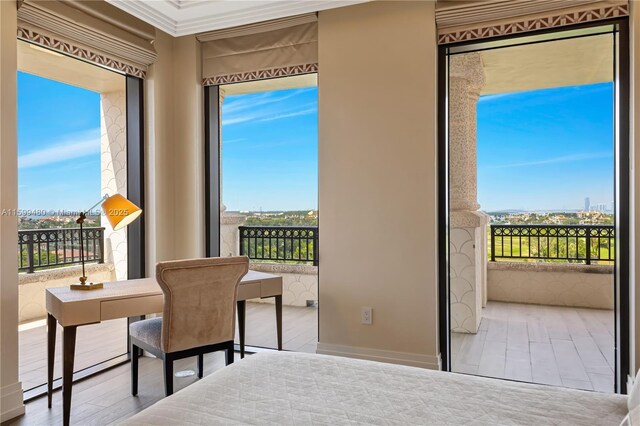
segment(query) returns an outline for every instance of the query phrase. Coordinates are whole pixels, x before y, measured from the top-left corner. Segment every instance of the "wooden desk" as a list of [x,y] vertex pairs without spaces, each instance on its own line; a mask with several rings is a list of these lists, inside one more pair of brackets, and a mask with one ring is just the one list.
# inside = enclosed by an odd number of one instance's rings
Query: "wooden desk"
[[[63,424],[69,425],[74,364],[76,332],[78,326],[93,324],[108,320],[159,313],[163,312],[163,292],[154,278],[138,279],[104,283],[104,289],[89,291],[73,291],[66,287],[49,288],[46,292],[47,324],[47,373],[48,407],[51,409],[56,332],[56,321],[63,329]],[[275,297],[278,350],[282,350],[282,277],[276,275],[254,271],[250,271],[242,278],[238,291],[237,303],[241,356],[244,357],[246,299]]]

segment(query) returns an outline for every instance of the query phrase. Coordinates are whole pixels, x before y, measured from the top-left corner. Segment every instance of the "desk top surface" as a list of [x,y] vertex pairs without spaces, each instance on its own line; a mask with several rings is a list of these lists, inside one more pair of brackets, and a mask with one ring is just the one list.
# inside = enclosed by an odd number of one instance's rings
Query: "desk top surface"
[[[93,301],[101,301],[131,297],[148,296],[162,294],[162,291],[155,278],[144,278],[110,282],[104,282],[104,289],[86,291],[78,290],[71,290],[69,286],[50,288],[46,290],[47,294],[47,298],[52,297],[59,302],[66,303]],[[241,280],[240,286],[269,280],[281,280],[282,276],[250,270]]]

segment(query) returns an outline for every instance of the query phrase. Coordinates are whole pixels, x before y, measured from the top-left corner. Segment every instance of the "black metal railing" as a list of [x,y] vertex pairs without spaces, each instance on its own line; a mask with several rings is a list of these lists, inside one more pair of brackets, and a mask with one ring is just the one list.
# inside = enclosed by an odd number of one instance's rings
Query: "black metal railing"
[[[56,228],[54,229],[18,230],[18,239],[19,271],[32,273],[36,270],[80,263],[80,228]],[[88,227],[83,230],[85,262],[91,262],[104,263],[104,227]]]
[[254,260],[303,263],[311,263],[318,266],[318,227],[309,226],[305,227],[285,226],[240,226],[239,230],[240,236],[240,255],[245,255]]
[[593,262],[608,263],[615,261],[615,234],[613,225],[491,225],[490,238],[491,260],[508,259],[552,261],[563,261],[571,263],[584,263],[588,265]]

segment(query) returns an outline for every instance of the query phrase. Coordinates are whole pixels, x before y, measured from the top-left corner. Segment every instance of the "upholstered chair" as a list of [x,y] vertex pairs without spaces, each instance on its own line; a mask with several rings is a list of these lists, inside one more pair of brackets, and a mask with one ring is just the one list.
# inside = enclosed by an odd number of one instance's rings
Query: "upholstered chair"
[[198,377],[202,379],[204,354],[225,349],[227,366],[233,362],[237,289],[242,278],[248,271],[248,258],[244,256],[238,257],[211,258],[162,262],[157,264],[156,278],[164,294],[163,316],[135,322],[130,325],[132,395],[137,395],[138,387],[138,363],[139,349],[143,349],[163,360],[165,391],[166,396],[173,394],[173,361],[197,355]]

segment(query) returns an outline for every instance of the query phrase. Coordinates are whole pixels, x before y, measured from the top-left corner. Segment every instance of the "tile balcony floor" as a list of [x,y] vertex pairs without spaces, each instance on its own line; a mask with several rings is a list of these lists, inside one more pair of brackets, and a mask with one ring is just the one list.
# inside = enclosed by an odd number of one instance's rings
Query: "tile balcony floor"
[[452,370],[456,372],[545,384],[610,393],[614,392],[614,311],[605,310],[493,302],[489,302],[484,310],[478,334],[451,333]]
[[[127,352],[127,330],[125,318],[77,328],[77,337],[75,363],[76,371],[120,355]],[[31,328],[19,332],[19,376],[25,390],[46,383],[46,325],[41,321],[33,324]],[[317,308],[283,306],[283,349],[289,350],[315,353],[317,341]],[[246,344],[249,345],[275,348],[277,344],[276,331],[275,308],[273,304],[263,303],[248,303],[246,317]],[[56,355],[54,369],[54,377],[60,377],[62,361],[61,357],[62,335],[59,326],[56,344]]]

